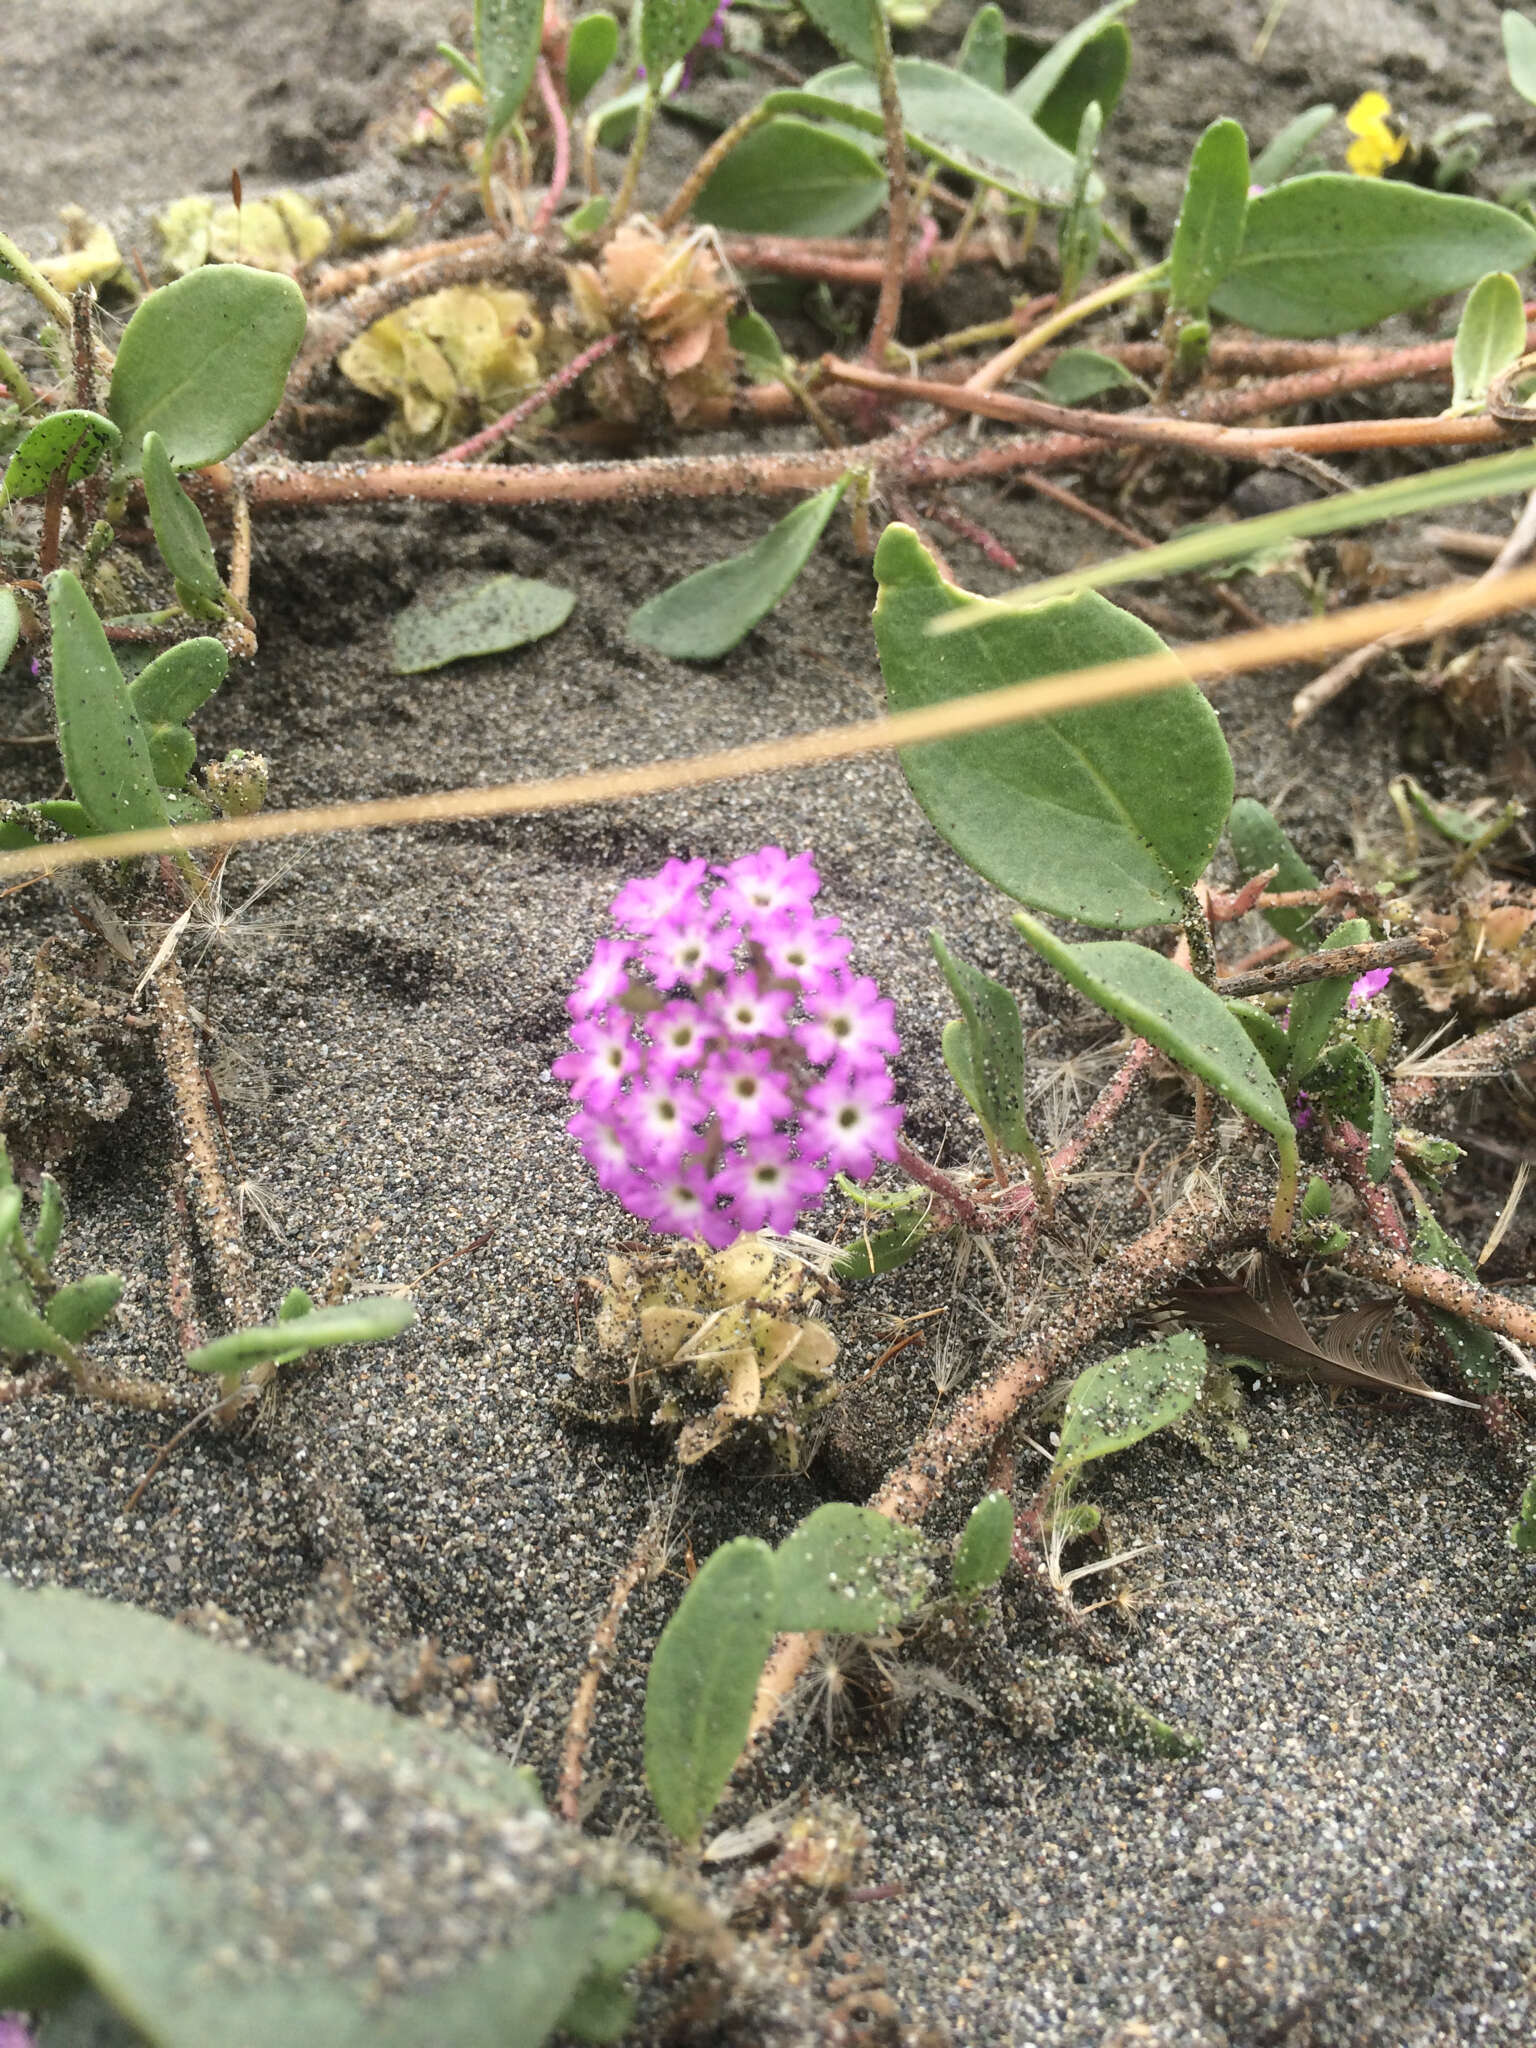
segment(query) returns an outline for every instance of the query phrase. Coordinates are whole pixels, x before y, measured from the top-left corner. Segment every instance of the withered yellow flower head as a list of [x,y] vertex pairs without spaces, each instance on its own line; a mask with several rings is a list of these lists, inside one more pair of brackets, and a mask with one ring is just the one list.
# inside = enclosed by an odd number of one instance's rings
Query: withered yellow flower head
[[1390,103],[1381,92],[1368,91],[1357,99],[1345,116],[1347,128],[1354,138],[1347,151],[1348,168],[1357,175],[1379,177],[1403,158],[1408,146],[1407,131],[1393,118]]

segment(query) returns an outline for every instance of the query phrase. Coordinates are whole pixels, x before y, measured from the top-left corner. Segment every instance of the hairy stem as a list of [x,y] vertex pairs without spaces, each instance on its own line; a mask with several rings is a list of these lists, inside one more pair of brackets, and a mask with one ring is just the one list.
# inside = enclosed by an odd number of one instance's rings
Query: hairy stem
[[888,200],[887,250],[878,303],[866,350],[868,362],[879,366],[896,332],[900,314],[909,230],[910,194],[907,173],[905,129],[887,20],[882,0],[868,0],[869,24],[873,40],[884,130]]

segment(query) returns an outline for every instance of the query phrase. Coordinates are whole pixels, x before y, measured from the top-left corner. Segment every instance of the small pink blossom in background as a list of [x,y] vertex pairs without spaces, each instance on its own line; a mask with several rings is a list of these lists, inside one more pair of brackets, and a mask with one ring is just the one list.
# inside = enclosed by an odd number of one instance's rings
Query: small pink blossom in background
[[1355,980],[1350,989],[1347,1001],[1348,1011],[1353,1014],[1378,995],[1386,988],[1392,977],[1393,969],[1389,966],[1369,970]]
[[35,2048],[34,2038],[17,2015],[0,2013],[0,2048]]
[[655,875],[627,882],[610,908],[623,937],[602,939],[568,999],[574,1049],[555,1060],[552,1071],[569,1086],[578,1108],[568,1124],[603,1187],[659,1233],[701,1238],[718,1249],[756,1228],[790,1230],[799,1214],[817,1207],[837,1171],[861,1180],[895,1155],[900,1119],[888,1062],[899,1050],[893,1007],[870,978],[851,971],[851,944],[837,918],[817,914],[812,904],[821,886],[812,855],[770,846],[721,867],[674,858]]
[[1297,1089],[1292,1114],[1292,1123],[1298,1132],[1307,1130],[1314,1122],[1314,1113],[1310,1105],[1311,1098],[1305,1089]]

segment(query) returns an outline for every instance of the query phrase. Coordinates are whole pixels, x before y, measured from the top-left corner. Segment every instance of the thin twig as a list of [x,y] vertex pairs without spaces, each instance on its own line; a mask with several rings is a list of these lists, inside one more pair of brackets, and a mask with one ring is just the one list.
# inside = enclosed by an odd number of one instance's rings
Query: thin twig
[[997,1228],[997,1219],[980,1206],[964,1187],[950,1175],[921,1157],[899,1136],[897,1142],[897,1165],[914,1181],[939,1197],[952,1211],[959,1222],[967,1229],[983,1235]]
[[1345,1249],[1333,1255],[1341,1266],[1361,1277],[1389,1287],[1528,1346],[1536,1345],[1536,1311],[1443,1267],[1419,1264],[1401,1254],[1360,1238],[1352,1238]]
[[527,421],[598,362],[617,350],[626,341],[623,333],[616,330],[592,343],[501,417],[473,436],[445,451],[437,460],[446,463],[469,463],[492,451],[511,436]]
[[1376,968],[1396,966],[1430,958],[1435,950],[1420,938],[1406,936],[1302,955],[1247,974],[1224,976],[1216,982],[1217,991],[1225,998],[1263,994],[1326,979],[1357,977]]
[[592,1637],[588,1657],[572,1703],[563,1745],[556,1804],[563,1818],[576,1825],[581,1819],[580,1802],[586,1755],[598,1689],[616,1641],[624,1613],[636,1586],[649,1570],[656,1549],[654,1528],[648,1524],[640,1537],[631,1556],[614,1583],[605,1611]]
[[910,228],[910,193],[908,181],[906,135],[887,18],[882,0],[868,0],[868,21],[874,44],[875,66],[883,121],[888,198],[887,244],[879,297],[866,348],[867,359],[873,366],[881,364],[899,323]]
[[1456,1042],[1435,1053],[1430,1060],[1410,1064],[1418,1069],[1401,1075],[1389,1092],[1393,1115],[1408,1118],[1432,1106],[1442,1095],[1501,1078],[1536,1060],[1536,1005],[1518,1012],[1486,1030]]

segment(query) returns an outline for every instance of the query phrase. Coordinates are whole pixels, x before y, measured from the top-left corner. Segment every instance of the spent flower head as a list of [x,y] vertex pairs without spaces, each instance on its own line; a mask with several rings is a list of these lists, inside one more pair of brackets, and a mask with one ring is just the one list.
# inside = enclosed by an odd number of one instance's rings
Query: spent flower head
[[892,1004],[848,965],[852,948],[837,919],[813,911],[821,881],[811,855],[770,846],[714,870],[701,860],[669,860],[657,874],[628,881],[610,907],[622,937],[601,939],[568,1000],[573,1048],[553,1062],[579,1107],[568,1123],[602,1186],[660,1233],[701,1238],[718,1249],[752,1229],[791,1230],[800,1213],[818,1206],[835,1173],[867,1177],[880,1161],[894,1159],[901,1112],[893,1102],[889,1060],[899,1049]]

